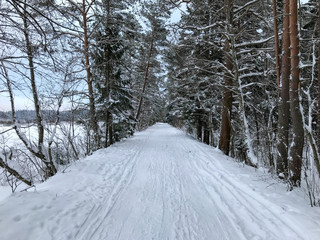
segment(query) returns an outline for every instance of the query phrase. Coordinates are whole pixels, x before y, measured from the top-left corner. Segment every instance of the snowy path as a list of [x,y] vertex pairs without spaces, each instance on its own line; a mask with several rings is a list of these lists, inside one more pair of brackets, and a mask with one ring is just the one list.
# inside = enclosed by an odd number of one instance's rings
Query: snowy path
[[[296,209],[293,201],[292,205],[282,204],[292,196],[276,201],[280,197],[271,190],[265,192],[263,183],[248,184],[253,169],[241,168],[229,160],[218,151],[187,137],[184,133],[165,124],[156,125],[124,142],[98,152],[74,166],[66,173],[61,173],[38,187],[36,192],[17,193],[0,203],[0,240],[14,239],[21,240],[71,239],[82,240],[152,240],[179,239],[183,240],[264,239],[320,239],[320,209]],[[266,196],[274,197],[269,200]]]

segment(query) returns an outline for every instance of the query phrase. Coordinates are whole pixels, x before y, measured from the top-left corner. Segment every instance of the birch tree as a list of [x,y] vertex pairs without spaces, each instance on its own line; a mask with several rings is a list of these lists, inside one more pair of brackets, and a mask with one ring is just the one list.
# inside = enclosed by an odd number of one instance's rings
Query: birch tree
[[55,9],[59,14],[59,28],[57,32],[60,36],[67,36],[70,40],[70,42],[75,43],[75,46],[80,46],[76,48],[82,56],[83,71],[85,72],[85,81],[87,85],[87,96],[89,103],[89,130],[89,139],[92,139],[93,143],[89,144],[91,149],[90,148],[89,152],[100,148],[100,136],[97,116],[96,111],[95,93],[91,70],[90,48],[92,47],[92,38],[97,26],[92,24],[96,2],[95,0],[88,1],[84,0],[80,1],[66,0],[55,4]]
[[[9,24],[0,26],[11,30],[12,35],[8,35],[7,38],[1,39],[4,43],[2,54],[1,66],[2,70],[2,75],[5,80],[11,106],[11,112],[13,127],[17,135],[29,153],[41,161],[43,173],[45,179],[54,175],[57,171],[55,163],[52,155],[48,154],[48,147],[45,141],[45,123],[42,114],[42,104],[40,100],[38,87],[40,74],[35,71],[37,67],[41,68],[40,62],[36,63],[36,58],[40,59],[40,56],[49,49],[48,40],[49,33],[44,30],[40,23],[41,20],[47,23],[47,19],[41,14],[41,11],[36,2],[32,7],[27,1],[7,1],[5,5],[3,6],[7,13],[4,18]],[[36,143],[33,139],[28,139],[16,119],[16,113],[13,88],[13,82],[10,76],[9,70],[17,76],[22,75],[23,78],[27,79],[27,83],[30,88],[35,111],[37,131]],[[19,57],[8,56],[9,52],[14,52]],[[12,36],[16,37],[16,41],[12,41]],[[7,169],[10,173],[9,165]],[[1,165],[4,166],[4,161]],[[8,64],[11,68],[7,67]]]

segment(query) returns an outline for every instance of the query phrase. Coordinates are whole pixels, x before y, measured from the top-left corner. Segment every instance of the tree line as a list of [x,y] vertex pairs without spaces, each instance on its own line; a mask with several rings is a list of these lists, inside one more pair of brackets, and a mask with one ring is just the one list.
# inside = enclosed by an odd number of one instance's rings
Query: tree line
[[[137,129],[142,129],[158,121],[166,121],[177,127],[183,128],[204,143],[217,147],[223,152],[253,167],[265,168],[288,184],[288,190],[305,185],[312,206],[319,205],[320,188],[319,173],[320,114],[319,65],[320,46],[319,35],[320,30],[319,1],[311,0],[305,5],[296,0],[208,0],[202,1],[166,0],[162,1],[122,0],[66,0],[58,1],[36,0],[7,0],[0,2],[1,80],[1,92],[5,92],[10,100],[13,129],[19,137],[25,148],[24,155],[32,160],[26,163],[20,152],[4,145],[0,156],[1,166],[10,174],[24,179],[31,184],[36,180],[34,168],[42,180],[54,175],[60,166],[129,136]],[[31,97],[34,104],[36,135],[30,139],[17,119],[14,99],[18,92]],[[70,122],[61,125],[62,107],[67,104],[70,110]],[[43,114],[49,110],[55,113],[55,121],[48,126]],[[181,11],[181,20],[175,24],[169,22],[172,11]],[[33,169],[28,172],[15,170],[14,161]],[[82,134],[77,134],[75,122],[81,124]],[[62,156],[68,156],[67,162]]]
[[[13,182],[18,179],[29,185],[36,181],[42,181],[55,174],[60,167],[101,148],[107,147],[120,140],[133,134],[136,129],[142,129],[159,121],[164,121],[164,95],[160,88],[162,88],[163,68],[160,62],[167,34],[164,23],[168,17],[173,3],[156,1],[152,2],[129,0],[125,1],[103,0],[64,0],[60,1],[34,0],[0,0],[0,33],[1,49],[0,58],[1,92],[6,95],[10,103],[12,128],[1,133],[2,136],[13,130],[20,140],[21,146],[9,146],[9,139],[4,139],[1,144],[0,165],[4,170],[3,174]],[[15,98],[23,94],[33,102],[33,126],[24,126],[19,119],[19,112],[16,108]],[[65,121],[65,105],[68,110],[68,122]],[[77,125],[81,125],[81,130],[77,129]]]
[[177,26],[178,37],[168,57],[170,67],[168,74],[169,121],[176,126],[184,127],[201,141],[217,147],[225,153],[251,166],[265,168],[286,182],[289,190],[299,186],[303,183],[310,198],[311,205],[319,205],[319,175],[320,171],[319,156],[320,130],[319,99],[320,68],[319,55],[320,51],[319,38],[320,27],[319,12],[319,1],[311,1],[302,5],[296,0],[273,1],[269,0],[253,0],[249,1],[235,0],[216,1],[212,0],[200,1],[195,0],[186,5],[186,10]]

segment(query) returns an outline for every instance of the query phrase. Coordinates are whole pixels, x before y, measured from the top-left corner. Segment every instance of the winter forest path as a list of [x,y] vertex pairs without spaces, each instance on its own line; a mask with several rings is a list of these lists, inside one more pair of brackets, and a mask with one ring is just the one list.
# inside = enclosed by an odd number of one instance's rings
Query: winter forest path
[[[178,239],[182,240],[265,239],[316,239],[319,224],[303,217],[293,220],[294,216],[300,213],[295,210],[290,211],[268,199],[257,189],[243,182],[242,179],[249,179],[249,174],[232,172],[231,167],[241,172],[241,168],[218,151],[187,136],[183,132],[168,125],[159,123],[123,142],[99,151],[68,172],[59,174],[37,189],[37,194],[25,192],[24,197],[14,196],[8,201],[0,204],[0,214],[6,214],[9,220],[0,221],[1,233],[4,228],[4,239],[18,239],[22,233],[21,239],[34,239],[120,240],[164,240]],[[9,231],[10,219],[17,225]],[[17,210],[5,212],[8,205]],[[308,223],[310,235],[306,235],[306,225]],[[24,214],[26,208],[33,210]],[[23,232],[17,234],[17,229]]]

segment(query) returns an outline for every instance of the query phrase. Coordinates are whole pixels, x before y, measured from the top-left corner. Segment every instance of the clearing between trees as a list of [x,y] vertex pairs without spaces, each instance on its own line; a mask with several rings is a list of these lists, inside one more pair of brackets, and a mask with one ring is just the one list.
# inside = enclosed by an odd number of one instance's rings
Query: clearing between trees
[[268,173],[235,162],[216,149],[195,140],[167,124],[158,123],[145,131],[138,133],[121,143],[117,143],[106,149],[101,149],[90,156],[75,163],[69,168],[32,189],[22,192],[16,193],[0,201],[0,224],[1,240],[13,239],[18,240],[45,240],[50,239],[105,240],[126,239],[130,240],[173,239],[190,240],[211,239],[236,239],[291,239],[320,239],[320,209],[307,206],[303,189],[296,189],[290,192],[285,191],[286,186],[275,179],[271,179]]

